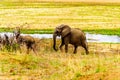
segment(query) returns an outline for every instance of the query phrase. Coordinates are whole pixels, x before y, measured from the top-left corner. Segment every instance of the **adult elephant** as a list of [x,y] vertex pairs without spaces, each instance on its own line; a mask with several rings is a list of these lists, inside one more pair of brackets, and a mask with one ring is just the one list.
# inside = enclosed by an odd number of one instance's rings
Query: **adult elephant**
[[62,48],[65,44],[65,51],[67,54],[68,50],[68,44],[72,44],[74,47],[74,52],[72,53],[77,53],[77,50],[78,46],[82,46],[85,50],[87,55],[88,53],[89,55],[88,46],[87,45],[85,33],[80,30],[81,29],[75,28],[71,28],[67,25],[61,24],[63,25],[61,25],[57,27],[56,28],[53,34],[53,47],[55,51],[57,51],[56,46],[56,38],[57,36],[61,36],[61,42],[60,49],[62,52]]

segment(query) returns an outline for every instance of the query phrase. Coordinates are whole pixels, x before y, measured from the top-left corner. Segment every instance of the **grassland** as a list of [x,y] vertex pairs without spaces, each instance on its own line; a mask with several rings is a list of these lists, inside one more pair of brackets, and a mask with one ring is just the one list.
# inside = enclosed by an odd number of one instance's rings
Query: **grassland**
[[25,52],[25,48],[22,49],[22,53],[21,53],[18,51],[17,53],[13,52],[1,51],[0,54],[0,76],[1,74],[0,79],[7,79],[24,80],[22,79],[28,80],[32,80],[30,79],[37,80],[87,80],[85,79],[90,80],[119,80],[120,78],[119,73],[120,75],[120,54],[119,56],[120,50],[120,44],[94,43],[89,43],[89,48],[90,54],[88,55],[84,55],[84,51],[85,52],[83,48],[79,47],[77,55],[72,53],[73,49],[73,48],[70,44],[69,47],[69,51],[67,54],[63,52],[63,53],[59,51],[57,52],[55,52],[52,48],[52,40],[42,39],[41,42],[42,42],[40,46],[40,51],[38,52],[38,56],[34,55],[32,51],[31,51],[30,55],[26,55]]
[[[73,48],[70,44],[69,47],[69,51],[67,54],[63,52],[57,51],[59,52],[55,52],[52,48],[52,44],[53,44],[51,39],[42,39],[40,44],[37,45],[39,45],[38,56],[34,55],[32,51],[29,55],[26,55],[26,49],[24,46],[22,49],[22,53],[18,52],[20,51],[15,52],[11,52],[6,50],[0,51],[0,80],[120,80],[120,48],[120,44],[112,43],[88,43],[89,47],[90,54],[88,55],[84,55],[85,52],[83,48],[79,47],[78,49],[78,53],[76,54],[72,54]],[[45,1],[37,0],[36,1],[35,3],[33,0],[13,0],[7,1],[9,0],[2,0],[4,1],[0,1],[0,32],[12,32],[13,28],[17,26],[21,27],[22,31],[22,33],[53,33],[53,29],[58,25],[63,24],[67,24],[71,26],[73,28],[80,28],[86,32],[95,33],[107,34],[112,35],[119,35],[120,37],[120,3],[106,3],[102,2],[98,3],[94,2],[90,3],[91,2],[77,2],[79,0],[74,0],[75,2],[70,2],[67,0],[65,2],[62,0],[58,0],[61,2],[50,2],[49,0]],[[59,44],[60,43],[58,39],[57,44]]]
[[[59,25],[62,24],[66,24],[72,27],[73,28],[80,28],[85,31],[88,32],[101,33],[102,30],[102,34],[107,34],[106,31],[107,30],[109,34],[111,34],[120,35],[120,23],[119,25],[120,17],[120,4],[118,3],[108,3],[110,4],[104,3],[93,3],[75,2],[36,2],[22,2],[24,1],[18,2],[7,2],[1,1],[0,4],[0,28],[6,28],[4,29],[13,28],[19,26],[23,29],[32,29],[37,30],[35,29],[42,30],[40,29],[46,30],[50,30],[51,28],[51,33],[52,33],[54,28]],[[115,32],[114,29],[117,30],[118,33]]]

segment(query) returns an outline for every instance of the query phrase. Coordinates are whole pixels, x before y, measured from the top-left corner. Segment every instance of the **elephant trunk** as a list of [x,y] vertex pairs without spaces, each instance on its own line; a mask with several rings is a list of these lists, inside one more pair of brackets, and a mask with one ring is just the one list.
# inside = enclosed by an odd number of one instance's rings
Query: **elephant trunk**
[[56,39],[57,35],[55,34],[53,34],[53,48],[56,52],[57,51],[56,46]]

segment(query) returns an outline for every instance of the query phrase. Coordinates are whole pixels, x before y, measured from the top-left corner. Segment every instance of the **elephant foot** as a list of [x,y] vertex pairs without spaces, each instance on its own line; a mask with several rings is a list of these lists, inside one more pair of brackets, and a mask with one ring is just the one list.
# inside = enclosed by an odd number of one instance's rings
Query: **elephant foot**
[[78,52],[76,51],[72,52],[75,54]]
[[87,56],[89,53],[86,53]]
[[76,54],[78,52],[73,52],[73,54]]
[[86,51],[86,55],[90,54],[89,53],[89,51]]
[[60,48],[60,51],[63,52],[63,50],[64,49]]

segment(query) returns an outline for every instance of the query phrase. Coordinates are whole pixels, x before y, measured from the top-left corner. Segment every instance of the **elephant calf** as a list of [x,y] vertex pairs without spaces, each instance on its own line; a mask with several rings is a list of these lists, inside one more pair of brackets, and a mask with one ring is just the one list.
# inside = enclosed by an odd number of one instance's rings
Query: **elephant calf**
[[25,44],[27,48],[27,52],[25,53],[29,54],[29,50],[32,49],[37,56],[36,49],[36,45],[35,40],[32,36],[26,35],[28,36],[21,36],[20,33],[20,29],[18,27],[17,30],[16,28],[14,32],[13,32],[15,37],[14,40],[14,41],[20,45],[23,44]]
[[2,50],[3,47],[6,48],[9,52],[10,48],[10,43],[8,35],[5,34],[1,37],[0,35],[0,46]]
[[57,36],[61,36],[61,42],[60,49],[62,52],[62,48],[64,44],[65,46],[65,51],[67,54],[68,50],[68,44],[72,44],[74,47],[74,53],[77,53],[77,47],[80,46],[82,46],[85,50],[87,55],[88,54],[89,54],[88,48],[86,40],[86,36],[85,36],[84,32],[83,32],[79,29],[75,28],[71,28],[67,25],[62,25],[64,24],[61,25],[57,27],[56,28],[53,34],[53,47],[55,51],[57,51],[56,46],[56,38]]

